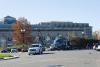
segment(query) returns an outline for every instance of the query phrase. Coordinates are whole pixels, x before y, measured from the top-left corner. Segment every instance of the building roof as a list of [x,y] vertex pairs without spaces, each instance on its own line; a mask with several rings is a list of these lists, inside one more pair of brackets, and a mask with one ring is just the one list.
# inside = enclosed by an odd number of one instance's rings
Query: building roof
[[54,21],[50,22],[44,22],[37,24],[31,26],[34,28],[80,28],[89,27],[89,24],[87,23],[79,23],[67,22],[61,22]]

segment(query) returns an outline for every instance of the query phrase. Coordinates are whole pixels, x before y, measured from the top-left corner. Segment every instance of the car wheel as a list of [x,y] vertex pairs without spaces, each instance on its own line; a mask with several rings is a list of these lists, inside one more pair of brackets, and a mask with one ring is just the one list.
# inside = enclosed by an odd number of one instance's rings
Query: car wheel
[[41,51],[41,54],[43,54],[43,51]]
[[42,54],[41,53],[40,49],[38,54]]
[[28,55],[30,55],[29,53]]

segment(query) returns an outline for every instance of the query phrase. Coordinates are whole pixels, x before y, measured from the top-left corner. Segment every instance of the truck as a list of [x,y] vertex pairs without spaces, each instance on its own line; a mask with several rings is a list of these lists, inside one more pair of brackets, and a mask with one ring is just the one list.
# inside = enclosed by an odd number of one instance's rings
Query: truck
[[68,47],[67,43],[67,39],[66,39],[60,35],[58,36],[54,39],[53,44],[51,44],[50,49],[51,50],[66,50]]

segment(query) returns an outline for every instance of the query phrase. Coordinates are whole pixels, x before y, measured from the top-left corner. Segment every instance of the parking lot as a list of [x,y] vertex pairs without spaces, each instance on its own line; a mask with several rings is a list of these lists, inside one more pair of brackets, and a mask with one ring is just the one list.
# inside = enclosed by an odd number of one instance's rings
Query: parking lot
[[15,53],[16,56],[17,54],[20,58],[15,59],[7,60],[0,61],[0,67],[100,67],[100,52],[93,50],[72,50],[68,51],[47,51],[45,52],[41,55],[30,55],[30,56],[26,53],[28,52],[22,53]]

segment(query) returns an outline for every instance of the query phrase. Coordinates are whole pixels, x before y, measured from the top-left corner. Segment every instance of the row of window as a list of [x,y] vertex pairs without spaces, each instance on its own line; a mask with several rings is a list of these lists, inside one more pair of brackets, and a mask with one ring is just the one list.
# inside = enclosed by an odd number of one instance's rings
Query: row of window
[[35,25],[33,25],[34,27],[39,28],[56,28],[54,27],[59,28],[74,27],[81,27],[79,28],[85,27],[89,27],[89,24],[87,23],[71,23],[64,22],[60,23],[43,23]]

